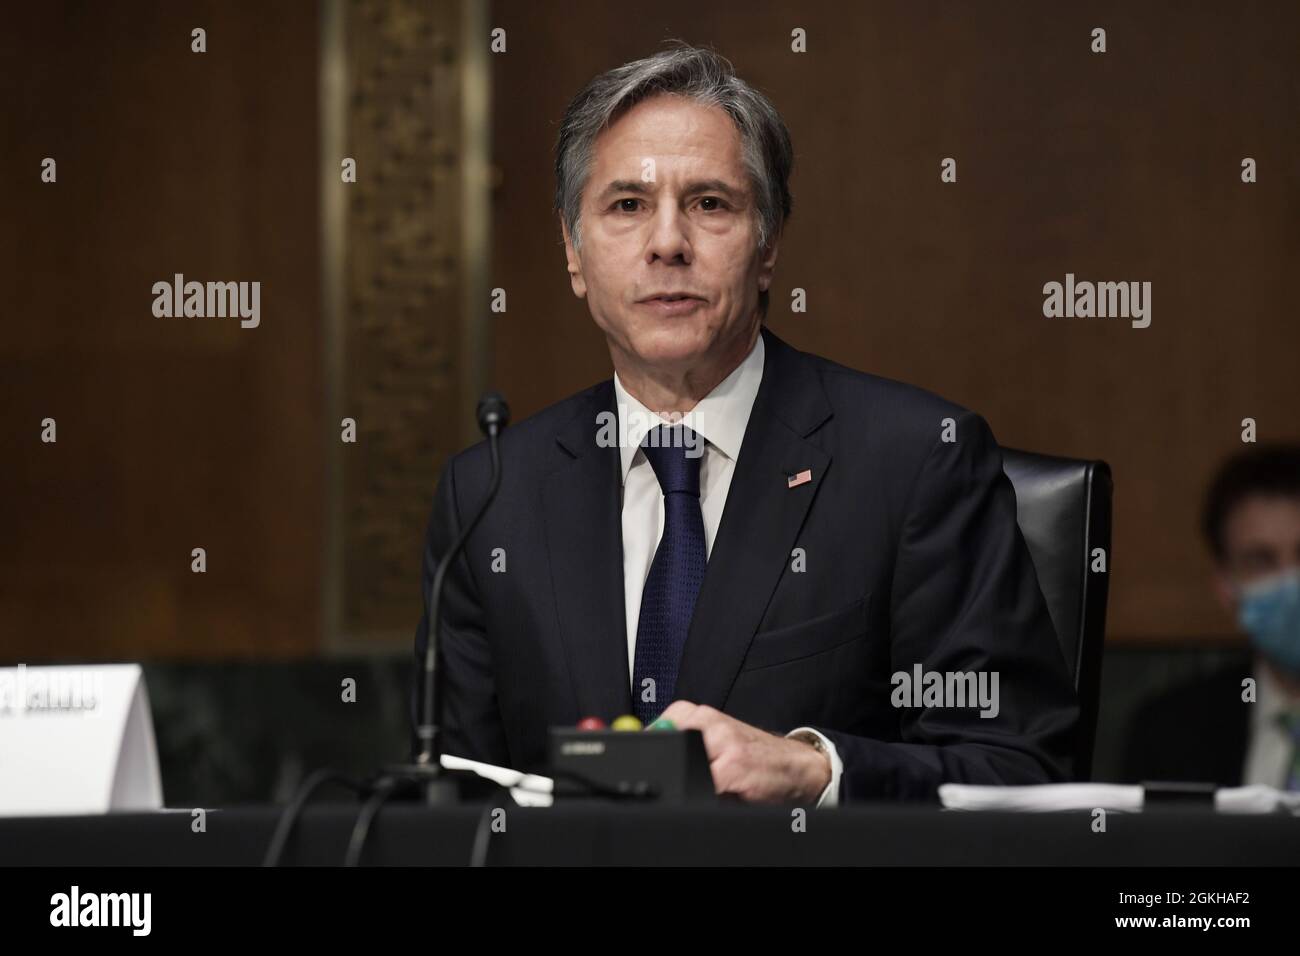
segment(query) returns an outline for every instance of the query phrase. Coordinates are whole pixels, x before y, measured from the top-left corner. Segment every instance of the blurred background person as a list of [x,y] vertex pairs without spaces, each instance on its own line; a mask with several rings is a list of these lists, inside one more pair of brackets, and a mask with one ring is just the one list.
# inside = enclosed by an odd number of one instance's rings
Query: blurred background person
[[1227,785],[1265,784],[1300,791],[1300,444],[1270,444],[1242,452],[1224,462],[1206,493],[1202,530],[1215,562],[1212,583],[1215,595],[1250,640],[1250,654],[1240,662],[1229,663],[1152,698],[1136,712],[1125,758],[1125,777],[1131,780],[1195,780]]

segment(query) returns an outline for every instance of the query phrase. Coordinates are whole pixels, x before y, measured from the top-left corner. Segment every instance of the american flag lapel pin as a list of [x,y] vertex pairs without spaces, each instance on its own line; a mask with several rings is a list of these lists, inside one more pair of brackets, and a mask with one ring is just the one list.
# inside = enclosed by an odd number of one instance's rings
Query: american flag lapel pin
[[788,488],[794,488],[800,485],[811,482],[812,478],[812,473],[810,469],[805,469],[793,475],[788,477]]

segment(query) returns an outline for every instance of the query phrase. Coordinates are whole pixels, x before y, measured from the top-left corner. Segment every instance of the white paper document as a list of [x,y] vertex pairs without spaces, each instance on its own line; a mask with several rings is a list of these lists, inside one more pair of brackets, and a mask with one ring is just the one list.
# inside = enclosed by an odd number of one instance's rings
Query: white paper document
[[[1048,811],[1105,809],[1109,811],[1141,812],[1144,805],[1143,786],[1096,783],[1066,783],[1029,786],[992,786],[957,784],[944,784],[939,787],[939,797],[945,809],[1040,812]],[[1245,787],[1217,789],[1214,796],[1214,809],[1222,813],[1245,813],[1300,812],[1300,793],[1286,792],[1264,784]]]
[[553,779],[445,754],[440,756],[440,764],[444,769],[470,771],[481,777],[509,788],[511,795],[519,806],[551,806],[553,801]]

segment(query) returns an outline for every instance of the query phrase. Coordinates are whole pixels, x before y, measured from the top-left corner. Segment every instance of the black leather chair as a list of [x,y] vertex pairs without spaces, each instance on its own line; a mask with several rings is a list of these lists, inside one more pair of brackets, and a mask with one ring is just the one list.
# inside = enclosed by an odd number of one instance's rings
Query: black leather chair
[[[1111,559],[1112,477],[1106,462],[1062,458],[1004,448],[1003,465],[1016,493],[1018,522],[1034,562],[1039,582],[1074,682],[1080,710],[1075,750],[1074,780],[1090,780],[1099,702],[1099,688]],[[1104,548],[1106,573],[1092,572],[1093,552]]]

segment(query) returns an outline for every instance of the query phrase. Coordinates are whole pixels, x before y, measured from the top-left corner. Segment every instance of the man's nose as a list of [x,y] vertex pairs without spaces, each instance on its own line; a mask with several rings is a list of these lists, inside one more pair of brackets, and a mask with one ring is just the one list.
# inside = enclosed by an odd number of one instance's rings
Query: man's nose
[[669,262],[679,259],[686,263],[690,263],[692,254],[688,230],[688,224],[684,214],[675,203],[664,203],[659,206],[651,222],[651,233],[647,242],[646,257],[648,263],[658,259]]

